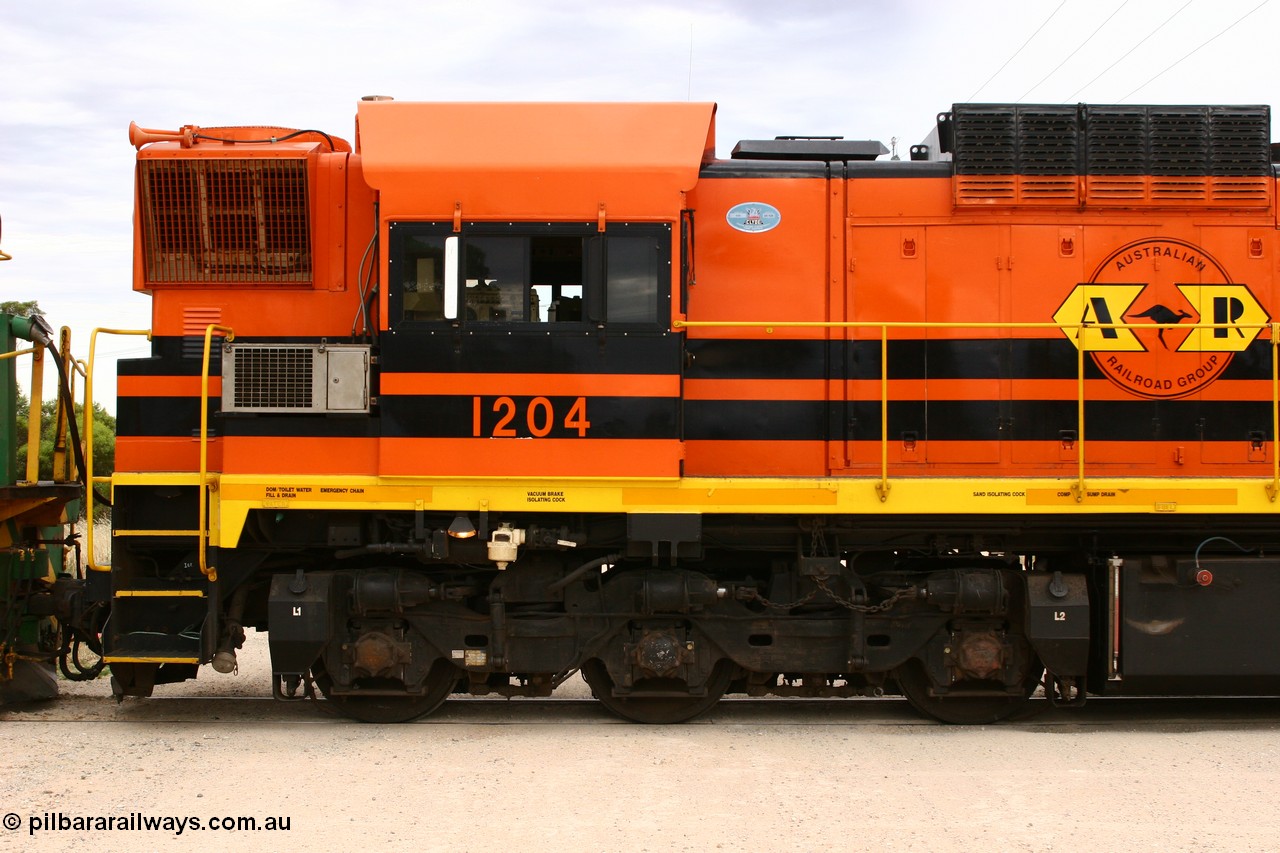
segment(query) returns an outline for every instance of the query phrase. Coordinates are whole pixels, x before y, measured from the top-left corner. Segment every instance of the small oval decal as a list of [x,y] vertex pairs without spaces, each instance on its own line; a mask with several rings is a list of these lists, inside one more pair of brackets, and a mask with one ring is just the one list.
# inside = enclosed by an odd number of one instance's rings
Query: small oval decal
[[733,228],[740,231],[751,233],[758,233],[768,231],[776,227],[781,221],[780,211],[775,207],[767,203],[759,202],[748,202],[735,205],[727,213],[727,222]]

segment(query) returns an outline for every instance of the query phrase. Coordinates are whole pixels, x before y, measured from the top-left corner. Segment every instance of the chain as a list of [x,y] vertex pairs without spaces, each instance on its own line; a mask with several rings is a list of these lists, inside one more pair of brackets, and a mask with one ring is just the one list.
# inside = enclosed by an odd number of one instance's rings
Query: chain
[[828,575],[815,575],[814,580],[817,588],[794,602],[783,604],[770,601],[758,592],[752,591],[751,598],[772,609],[791,609],[808,603],[816,597],[818,591],[825,593],[831,600],[851,611],[869,613],[884,612],[889,610],[900,601],[914,597],[916,593],[912,587],[901,588],[888,598],[877,604],[871,605],[855,602],[840,595],[831,589],[827,582]]
[[827,575],[815,575],[814,580],[819,589],[838,604],[852,611],[868,613],[884,612],[890,610],[897,602],[915,596],[915,590],[910,587],[900,589],[888,598],[878,604],[872,605],[858,603],[845,598],[839,595],[830,588],[827,583]]
[[782,604],[773,602],[761,595],[756,591],[752,590],[750,593],[750,598],[760,602],[767,608],[785,610],[804,605],[816,597],[817,591],[812,591],[794,602]]

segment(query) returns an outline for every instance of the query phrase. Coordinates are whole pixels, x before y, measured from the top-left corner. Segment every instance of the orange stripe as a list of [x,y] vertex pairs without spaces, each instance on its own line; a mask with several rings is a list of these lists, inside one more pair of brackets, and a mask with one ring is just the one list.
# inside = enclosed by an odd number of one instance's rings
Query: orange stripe
[[[115,470],[119,472],[182,472],[199,470],[199,443],[197,439],[173,437],[147,437],[117,436],[115,451]],[[222,462],[222,442],[215,439],[210,442],[208,450],[208,466],[210,470],[220,470]]]
[[372,475],[377,473],[378,439],[360,437],[237,436],[224,438],[224,472],[239,474],[339,474]]
[[[683,397],[687,400],[826,400],[828,383],[824,380],[728,379],[686,379]],[[837,389],[840,383],[833,383]]]
[[[200,397],[201,376],[118,376],[117,381],[117,394],[121,397]],[[210,375],[209,380],[209,396],[221,396],[221,376]]]
[[[209,470],[240,474],[333,474],[482,477],[644,477],[676,475],[682,447],[677,441],[658,439],[610,440],[547,439],[525,440],[228,437],[210,442]],[[829,471],[848,476],[871,476],[880,470],[880,444],[876,441],[835,442],[809,441],[694,441],[684,442],[686,476],[828,476]],[[902,442],[890,442],[890,476],[973,476],[987,478],[1018,476],[1075,476],[1076,458],[1057,441],[949,442],[920,440],[913,460],[902,460]],[[1272,443],[1252,452],[1248,442],[1127,442],[1089,441],[1086,446],[1088,470],[1097,473],[1137,467],[1143,476],[1269,476]],[[125,437],[116,441],[117,472],[190,472],[198,470],[198,442],[192,439]],[[828,458],[831,451],[851,455],[847,468],[844,459]],[[930,456],[945,456],[946,462],[930,461]],[[1003,462],[986,461],[1003,454]]]
[[[1077,379],[1014,379],[984,378],[980,379],[893,379],[888,382],[889,399],[893,401],[963,401],[975,399],[1045,401],[1076,401],[1078,392]],[[741,400],[842,401],[841,382],[816,380],[739,379],[687,379],[683,399],[700,401]],[[1218,380],[1201,390],[1197,398],[1208,401],[1252,401],[1269,402],[1271,397],[1270,381],[1265,380]],[[1088,379],[1086,383],[1086,401],[1139,401],[1144,400],[1104,379]],[[848,380],[847,399],[877,401],[882,395],[882,386],[878,379]]]
[[[1269,380],[1220,380],[1211,383],[1197,393],[1182,399],[1199,399],[1209,401],[1261,402],[1269,403],[1271,398],[1271,385]],[[1020,379],[1012,381],[1012,400],[1077,400],[1077,379],[1035,380]],[[1086,402],[1099,401],[1141,401],[1147,399],[1129,392],[1104,379],[1088,379],[1086,383],[1085,396]]]
[[685,473],[689,476],[778,476],[782,475],[811,476],[826,476],[828,443],[821,441],[726,440],[687,440],[685,444]]
[[680,392],[680,376],[673,374],[568,374],[480,373],[383,373],[381,380],[381,393],[385,395],[507,395],[662,397],[678,397]]
[[[511,440],[480,438],[461,439],[233,436],[210,441],[208,470],[240,474],[328,474],[510,477],[515,476],[676,476],[682,454],[681,443],[673,439],[557,439]],[[196,471],[199,467],[199,442],[190,438],[125,437],[116,440],[116,470],[122,472]]]
[[[881,467],[879,441],[834,442],[829,445],[813,441],[693,440],[686,442],[685,476],[877,476]],[[1078,465],[1074,454],[1056,441],[919,441],[909,459],[901,441],[889,443],[889,477],[962,476],[982,479],[1031,476],[1074,477]],[[1115,473],[1126,469],[1140,472],[1142,476],[1183,477],[1237,475],[1243,477],[1269,476],[1271,447],[1269,443],[1250,460],[1249,442],[1133,442],[1091,441],[1087,443],[1087,473]],[[842,458],[847,450],[851,459]]]
[[479,438],[449,439],[392,438],[381,440],[380,474],[391,476],[527,477],[672,477],[678,474],[682,448],[680,442],[670,439],[496,439]]

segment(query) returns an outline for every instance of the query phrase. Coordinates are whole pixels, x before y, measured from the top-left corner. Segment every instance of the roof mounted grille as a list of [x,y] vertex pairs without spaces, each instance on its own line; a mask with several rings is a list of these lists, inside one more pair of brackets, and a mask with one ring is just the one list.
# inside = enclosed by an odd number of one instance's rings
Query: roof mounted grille
[[312,281],[312,260],[308,214],[307,161],[303,159],[263,158],[220,158],[216,159],[156,158],[139,161],[139,193],[146,281],[156,284],[306,283]]
[[[1064,106],[960,104],[938,118],[944,149],[953,152],[957,204],[1079,204],[1130,205],[1135,203],[1232,207],[1261,207],[1271,202],[1270,108],[1263,106]],[[1073,192],[1067,176],[1082,176]],[[993,186],[994,192],[984,193],[983,186]],[[1050,175],[1063,179],[1045,183]]]

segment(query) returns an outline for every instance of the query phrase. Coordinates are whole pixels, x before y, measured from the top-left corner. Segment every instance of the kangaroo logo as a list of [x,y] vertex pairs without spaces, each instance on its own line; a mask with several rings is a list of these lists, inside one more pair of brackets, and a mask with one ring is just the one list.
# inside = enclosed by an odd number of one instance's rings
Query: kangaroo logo
[[1154,238],[1132,242],[1115,251],[1099,264],[1087,282],[1077,284],[1053,316],[1073,344],[1089,353],[1096,366],[1108,380],[1133,395],[1154,399],[1175,399],[1195,394],[1221,376],[1235,354],[1257,339],[1270,317],[1245,284],[1233,282],[1226,269],[1208,253],[1194,244],[1176,239]]

